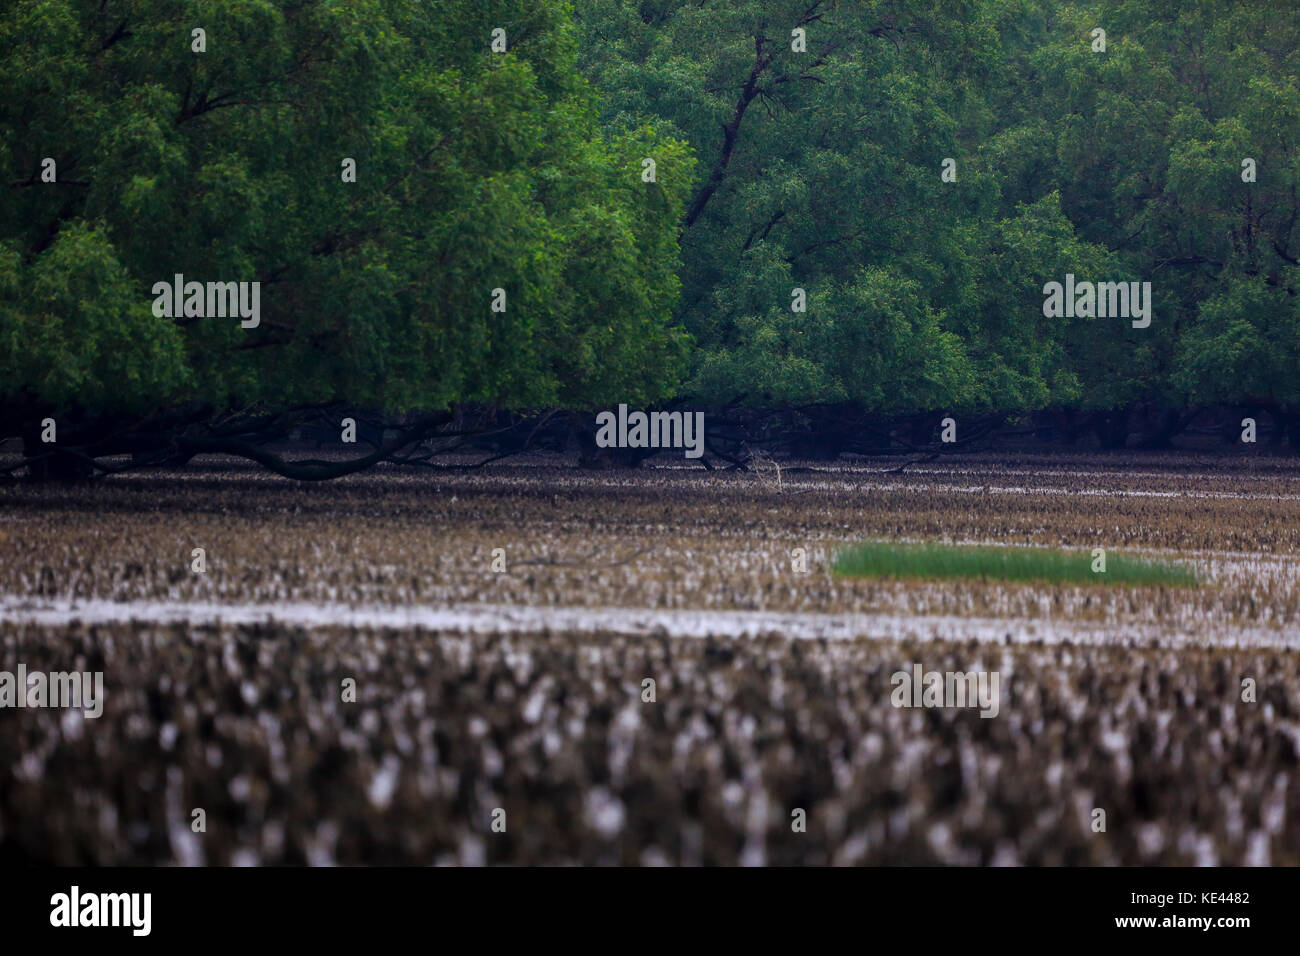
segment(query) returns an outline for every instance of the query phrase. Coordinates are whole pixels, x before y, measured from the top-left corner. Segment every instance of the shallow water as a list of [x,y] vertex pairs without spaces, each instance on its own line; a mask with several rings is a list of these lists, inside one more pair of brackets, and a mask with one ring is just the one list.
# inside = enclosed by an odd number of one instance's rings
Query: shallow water
[[71,600],[5,595],[0,596],[0,622],[55,627],[83,624],[184,624],[196,626],[271,624],[307,628],[344,627],[386,629],[411,629],[472,634],[609,633],[625,636],[716,637],[732,638],[770,636],[794,639],[853,639],[1071,643],[1141,647],[1256,647],[1300,650],[1300,630],[1237,626],[1224,633],[1133,623],[1117,626],[1070,620],[1024,620],[960,616],[719,610],[563,607],[478,604],[385,606],[319,602],[249,603]]

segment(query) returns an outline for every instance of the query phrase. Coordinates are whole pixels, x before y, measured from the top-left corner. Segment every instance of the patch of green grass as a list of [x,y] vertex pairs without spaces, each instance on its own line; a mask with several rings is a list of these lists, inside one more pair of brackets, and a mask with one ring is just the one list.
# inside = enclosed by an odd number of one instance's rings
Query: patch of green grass
[[1190,587],[1199,586],[1195,571],[1186,565],[1107,552],[1104,572],[1094,572],[1092,551],[1068,551],[1037,547],[960,546],[928,543],[912,544],[871,541],[853,547],[837,555],[832,571],[840,575],[854,577],[932,579],[967,578],[1014,582],[1053,582],[1101,585],[1109,584]]

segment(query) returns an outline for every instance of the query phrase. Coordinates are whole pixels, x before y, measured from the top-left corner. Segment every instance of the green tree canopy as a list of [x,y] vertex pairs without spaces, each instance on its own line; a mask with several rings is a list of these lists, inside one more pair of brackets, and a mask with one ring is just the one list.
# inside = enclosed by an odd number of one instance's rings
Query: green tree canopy
[[[171,403],[275,407],[342,400],[383,410],[436,409],[467,400],[511,406],[651,401],[673,388],[688,341],[671,316],[678,290],[677,223],[690,193],[692,160],[686,146],[645,127],[606,137],[598,124],[595,94],[577,71],[572,7],[557,0],[336,0],[285,4],[256,0],[17,0],[0,17],[0,163],[8,173],[0,198],[0,397],[8,408],[140,412]],[[246,330],[237,319],[156,318],[150,289],[178,272],[193,281],[260,281],[262,323]],[[640,159],[654,154],[659,182],[642,183]],[[506,312],[491,312],[492,289],[505,289]],[[356,160],[356,182],[342,181],[343,158]],[[57,181],[41,181],[45,157],[56,162]],[[489,49],[497,28],[505,30],[506,53]],[[206,32],[206,52],[192,50],[194,28]]]
[[[882,412],[952,407],[1022,411],[1053,405],[1108,409],[1151,398],[1178,405],[1207,401],[1295,401],[1292,375],[1297,359],[1297,140],[1300,136],[1300,16],[1293,4],[1262,0],[1229,4],[1172,0],[1066,3],[1059,0],[783,0],[622,2],[591,0],[580,7],[583,68],[605,92],[604,120],[617,129],[649,125],[692,143],[701,161],[701,179],[684,216],[681,318],[699,343],[687,389],[715,401],[737,396],[773,404],[849,400]],[[1070,273],[1088,281],[1151,281],[1155,305],[1152,327],[1135,330],[1121,319],[1043,319],[1043,285]],[[808,312],[791,312],[790,289],[807,289]],[[1258,164],[1258,181],[1241,181],[1247,156]],[[956,182],[940,179],[944,159],[955,160]]]

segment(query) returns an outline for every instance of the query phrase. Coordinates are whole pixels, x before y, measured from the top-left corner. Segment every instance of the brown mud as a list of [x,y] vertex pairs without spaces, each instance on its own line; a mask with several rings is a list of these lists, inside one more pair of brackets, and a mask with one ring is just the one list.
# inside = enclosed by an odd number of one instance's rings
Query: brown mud
[[[107,701],[98,720],[72,710],[0,709],[0,860],[71,863],[1079,863],[1300,863],[1300,625],[1300,463],[1287,459],[1101,455],[955,457],[887,474],[897,463],[711,474],[686,467],[588,473],[545,460],[458,473],[381,473],[307,486],[214,462],[193,473],[126,475],[89,485],[0,485],[0,594],[10,603],[115,601],[141,610],[138,620],[37,622],[0,609],[0,670],[103,670]],[[842,580],[828,570],[837,548],[864,537],[1050,545],[1177,555],[1205,575],[1199,590]],[[452,608],[470,605],[771,613],[755,634],[548,628],[547,617],[499,631],[347,624],[281,615],[274,623],[150,619],[146,602],[209,607],[238,604]],[[926,670],[998,671],[1002,690],[998,716],[982,719],[975,708],[893,708],[890,675],[919,662]],[[834,639],[795,637],[780,614],[868,614],[860,632]],[[1034,626],[1051,640],[976,641],[975,621]],[[954,618],[939,637],[923,639],[878,626],[882,617],[905,623]],[[1245,632],[1277,634],[1277,646],[1245,646]],[[356,703],[339,700],[344,678],[357,681]],[[202,547],[208,571],[191,572],[191,549]],[[808,573],[791,571],[795,548],[806,549]],[[193,808],[205,809],[207,832],[190,830]],[[1256,702],[1241,701],[1244,678],[1255,681]],[[643,679],[655,679],[656,701],[642,701]],[[492,572],[494,548],[504,549],[505,573]],[[506,811],[506,832],[492,832],[495,809]],[[1106,831],[1093,831],[1094,809],[1106,810]],[[790,827],[797,809],[806,811],[806,833]],[[1100,627],[1116,638],[1102,645],[1087,636]]]

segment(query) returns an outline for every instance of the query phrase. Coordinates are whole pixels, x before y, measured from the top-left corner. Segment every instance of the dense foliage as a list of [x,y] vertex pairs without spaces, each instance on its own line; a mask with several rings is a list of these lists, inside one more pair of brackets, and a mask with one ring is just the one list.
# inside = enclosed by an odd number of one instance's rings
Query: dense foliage
[[[1139,0],[1087,3],[1035,0],[761,0],[714,2],[590,0],[580,6],[583,67],[605,93],[604,123],[616,129],[650,126],[695,147],[702,177],[684,221],[682,319],[698,343],[687,391],[717,402],[736,397],[779,404],[849,400],[882,412],[953,408],[1023,411],[1052,405],[1110,409],[1143,398],[1180,406],[1204,401],[1296,404],[1300,353],[1297,186],[1300,181],[1300,8],[1283,0]],[[1090,281],[1150,280],[1155,300],[1151,327],[1137,330],[1121,319],[1044,319],[1042,286],[1069,273]],[[795,286],[807,291],[807,312],[790,309]],[[954,159],[956,182],[941,181],[942,162]],[[1245,158],[1255,160],[1257,181],[1242,182]],[[805,31],[806,52],[795,52],[795,28]],[[1094,50],[1096,27],[1106,30],[1105,51]]]
[[[685,147],[641,129],[606,138],[596,123],[595,96],[576,70],[576,29],[567,3],[388,0],[269,2],[265,0],[31,0],[6,4],[0,20],[0,160],[10,181],[0,195],[0,394],[11,405],[140,411],[167,402],[283,405],[340,399],[383,409],[438,408],[466,400],[518,406],[654,400],[675,383],[687,343],[670,316],[677,297],[677,222],[688,195],[690,159]],[[151,286],[178,273],[198,281],[261,281],[262,320],[256,329],[222,319],[174,320],[153,315]],[[648,150],[658,155],[663,186],[641,183],[639,159]],[[56,182],[39,178],[45,156],[56,160]],[[505,29],[506,53],[488,48],[496,27]],[[192,28],[206,31],[206,52],[192,50]],[[356,182],[344,182],[343,159],[356,161]],[[496,288],[505,290],[505,311],[490,309]]]
[[[51,414],[129,429],[186,408],[185,423],[343,401],[386,412],[443,410],[468,402],[509,409],[689,401],[777,408],[842,403],[882,416],[941,410],[1019,414],[1041,408],[1119,409],[1143,400],[1178,409],[1218,401],[1300,412],[1300,198],[1300,9],[1288,0],[582,0],[300,0],[8,0],[0,17],[0,348],[0,407],[10,435]],[[1091,281],[1150,281],[1154,300],[1151,326],[1134,329],[1126,319],[1044,317],[1043,285],[1069,274]],[[188,279],[262,282],[262,323],[156,316],[150,287],[179,273]],[[356,182],[340,176],[343,159],[356,160]],[[506,52],[491,49],[495,29],[505,30]],[[494,289],[505,290],[505,311],[491,310]],[[205,30],[206,50],[194,52],[193,29]]]

